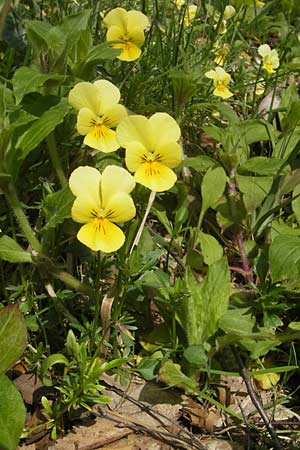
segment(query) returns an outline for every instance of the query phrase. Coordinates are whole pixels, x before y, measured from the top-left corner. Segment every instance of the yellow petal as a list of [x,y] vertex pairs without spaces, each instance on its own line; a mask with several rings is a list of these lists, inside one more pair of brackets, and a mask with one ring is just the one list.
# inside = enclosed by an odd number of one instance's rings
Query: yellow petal
[[81,195],[76,198],[73,204],[71,214],[72,212],[72,218],[75,222],[82,223],[87,223],[92,221],[95,217],[99,216],[100,212],[100,198],[97,202],[92,195]]
[[121,192],[128,194],[134,189],[135,185],[134,179],[130,173],[125,169],[114,165],[110,165],[105,168],[102,174],[101,187],[101,191],[103,207],[108,207],[108,204],[110,197],[114,196],[116,193]]
[[109,105],[103,109],[103,113],[102,120],[106,126],[110,128],[114,128],[120,123],[123,118],[127,117],[127,112],[126,108],[122,105],[117,104],[119,105],[109,106]]
[[224,99],[227,99],[233,96],[233,92],[232,94],[227,87],[221,84],[222,85],[218,85],[213,92],[214,95],[220,97]]
[[107,219],[94,219],[93,221],[82,226],[79,231],[77,235],[78,240],[94,251],[101,251],[106,253],[110,253],[117,250],[124,244],[125,238],[124,234],[120,228],[111,222]]
[[223,68],[218,66],[215,70],[216,74],[216,78],[214,79],[215,83],[216,83],[221,81],[224,86],[225,84],[225,86],[229,84],[231,80],[231,78],[230,74],[226,72]]
[[141,28],[133,28],[129,30],[128,35],[128,41],[140,48],[144,43],[145,39],[144,32]]
[[131,29],[138,28],[144,30],[150,26],[150,24],[149,20],[146,15],[145,15],[139,11],[133,10],[127,12],[127,25],[128,31],[133,30]]
[[123,192],[119,192],[114,195],[110,197],[106,205],[104,212],[106,218],[112,222],[125,222],[130,220],[134,217],[136,213],[135,206],[131,197],[127,193]]
[[267,63],[263,63],[263,66],[266,71],[271,74],[274,73],[275,73],[275,71],[272,65]]
[[82,108],[87,108],[93,112],[94,114],[98,115],[100,111],[100,105],[101,99],[99,90],[94,84],[87,82],[83,82],[76,84],[69,94],[68,98],[69,102],[75,109],[79,110]]
[[88,166],[80,166],[71,173],[69,181],[69,186],[72,192],[76,197],[80,196],[89,197],[93,198],[94,202],[99,203],[100,201],[100,187],[101,175],[99,171],[95,168]]
[[181,133],[180,129],[177,123],[169,114],[165,113],[155,113],[150,117],[149,122],[154,139],[154,143],[153,150],[155,150],[166,143],[175,142],[179,140]]
[[271,49],[269,45],[267,44],[263,44],[258,47],[258,54],[263,57],[264,57],[270,54],[271,53]]
[[174,168],[180,165],[180,164],[182,160],[182,150],[181,146],[177,143],[175,142],[171,142],[173,143],[168,143],[163,145],[156,149],[153,156],[154,160],[170,168]]
[[78,114],[77,117],[77,130],[79,134],[84,135],[88,134],[95,126],[97,124],[98,118],[91,110],[85,107],[80,109]]
[[127,11],[124,9],[119,7],[112,10],[104,17],[103,21],[107,28],[111,27],[112,26],[116,26],[120,28],[122,30],[126,32],[127,24]]
[[122,122],[118,125],[117,130],[117,137],[118,141],[122,147],[126,148],[133,142],[137,142],[141,144],[148,149],[153,149],[155,138],[152,133],[152,130],[146,117],[139,115],[132,115],[122,120]]
[[[117,57],[118,59],[126,61],[132,61],[137,59],[141,54],[141,50],[139,46],[143,45],[144,39],[144,35],[142,30],[138,30],[136,31],[132,30],[132,33],[128,33],[128,37],[124,41],[124,35],[121,29],[117,27],[113,26],[108,29],[107,33],[106,38],[108,42],[121,40],[123,42],[111,44],[113,48],[118,48],[123,50]],[[133,39],[136,39],[136,44],[135,42]],[[132,37],[129,36],[132,34]]]
[[138,169],[139,166],[145,162],[148,158],[149,152],[144,145],[138,142],[133,142],[128,145],[126,149],[125,160],[126,165],[129,171],[134,172]]
[[120,98],[120,92],[118,88],[112,83],[106,80],[98,80],[93,83],[93,84],[97,89],[99,94],[100,100],[100,106],[99,110],[100,114],[104,114],[103,113],[108,106],[116,105],[119,102]]
[[207,78],[215,80],[214,79],[216,78],[216,74],[215,70],[211,70],[207,72],[206,71],[205,75]]
[[170,189],[176,183],[177,177],[175,173],[169,168],[157,162],[146,162],[139,167],[135,173],[134,177],[137,182],[145,186],[151,190],[158,192],[162,192]]
[[116,132],[112,130],[104,125],[97,125],[87,134],[84,140],[84,144],[90,147],[103,152],[108,153],[112,152],[117,150],[120,146],[116,138]]
[[133,43],[131,42],[127,42],[129,43],[121,44],[114,44],[113,47],[116,48],[121,48],[124,50],[116,57],[120,60],[130,62],[135,60],[139,58],[141,54],[142,53],[140,48]]

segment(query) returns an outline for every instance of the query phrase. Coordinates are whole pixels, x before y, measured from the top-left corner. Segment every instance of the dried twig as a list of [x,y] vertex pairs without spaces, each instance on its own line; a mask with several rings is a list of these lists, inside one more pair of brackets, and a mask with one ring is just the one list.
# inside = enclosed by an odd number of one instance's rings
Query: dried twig
[[257,410],[261,417],[273,441],[274,448],[277,450],[284,450],[279,440],[275,430],[273,426],[265,412],[262,404],[255,392],[250,378],[241,358],[237,351],[232,350],[235,358],[238,364],[240,373],[244,381],[249,395],[253,404]]

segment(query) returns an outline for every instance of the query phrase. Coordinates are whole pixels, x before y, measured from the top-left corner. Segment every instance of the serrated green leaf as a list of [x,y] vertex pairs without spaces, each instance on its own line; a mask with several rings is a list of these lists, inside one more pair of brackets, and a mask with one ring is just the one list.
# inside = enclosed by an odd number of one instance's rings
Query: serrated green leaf
[[43,204],[43,208],[45,212],[47,222],[44,227],[44,230],[55,227],[56,226],[64,221],[64,219],[71,217],[71,208],[74,201],[74,197],[68,186],[63,189],[55,193],[48,195],[44,200]]
[[223,255],[223,249],[222,247],[216,239],[216,238],[212,236],[201,231],[200,231],[198,235],[198,237],[204,261],[206,264],[210,265],[221,259]]
[[42,92],[42,89],[46,81],[51,79],[57,80],[65,78],[60,75],[42,73],[35,69],[28,67],[21,67],[15,71],[14,75],[12,79],[13,89],[17,104],[20,103],[24,96],[29,93],[36,92]]
[[26,324],[23,316],[19,309],[16,305],[10,305],[0,309],[0,372],[6,372],[21,356],[25,349],[27,341],[27,335]]
[[17,147],[21,149],[22,153],[21,157],[23,159],[35,148],[41,143],[43,139],[47,137],[56,127],[59,124],[64,120],[64,118],[71,108],[66,99],[63,98],[58,104],[52,107],[42,115],[39,119],[35,121],[23,135],[17,143]]
[[282,281],[287,279],[289,280],[293,280],[299,276],[300,272],[300,239],[298,236],[288,235],[280,235],[275,237],[269,248],[269,257],[271,274],[273,282]]
[[22,247],[18,244],[13,239],[5,235],[0,238],[0,259],[13,263],[28,263],[32,262],[31,254],[22,249]]
[[25,422],[26,410],[21,395],[15,386],[4,374],[0,374],[0,448],[3,450],[15,450],[18,444]]

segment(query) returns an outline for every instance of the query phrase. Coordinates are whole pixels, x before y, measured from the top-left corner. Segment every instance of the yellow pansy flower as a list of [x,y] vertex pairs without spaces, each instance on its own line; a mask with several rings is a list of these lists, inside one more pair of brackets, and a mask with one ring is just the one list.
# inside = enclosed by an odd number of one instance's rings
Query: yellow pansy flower
[[213,80],[213,83],[215,88],[213,92],[214,95],[220,97],[224,99],[228,99],[229,98],[233,95],[227,87],[231,80],[231,78],[230,74],[225,71],[222,67],[217,66],[215,70],[211,70],[205,73],[206,77]]
[[135,188],[135,183],[133,178],[128,171],[120,167],[111,165],[106,167],[102,174],[95,168],[87,166],[81,166],[74,170],[71,175],[69,181],[69,185],[72,192],[76,197],[72,209],[72,217],[75,222],[84,224],[80,229],[77,235],[78,240],[91,249],[95,251],[100,251],[108,253],[118,250],[124,243],[125,237],[123,232],[115,223],[130,221],[135,215],[136,212],[134,204],[129,194]]
[[186,10],[184,17],[184,24],[186,27],[190,25],[191,21],[195,18],[197,10],[197,5],[191,4]]
[[260,7],[258,8],[263,8],[265,5],[265,3],[259,0],[255,0],[256,6]]
[[235,8],[231,5],[227,5],[224,10],[223,18],[226,20],[227,20],[233,17],[236,13],[236,12]]
[[216,43],[216,44],[213,51],[215,55],[214,61],[220,66],[223,66],[225,61],[226,57],[230,50],[230,48],[229,44],[226,43],[222,44]]
[[144,43],[145,38],[144,35],[144,30],[149,27],[150,24],[148,18],[142,13],[136,10],[126,11],[125,9],[118,7],[109,12],[104,18],[104,24],[108,29],[106,37],[107,41],[122,41],[111,45],[115,48],[119,48],[123,50],[117,58],[124,61],[133,61],[140,57],[141,53],[141,48]]
[[175,5],[179,10],[183,5],[184,7],[185,1],[185,0],[175,0]]
[[110,82],[106,80],[99,80],[93,83],[85,82],[78,83],[70,92],[68,98],[71,105],[79,111],[77,118],[77,129],[79,134],[85,135],[84,144],[95,149],[106,153],[115,151],[120,147],[116,139],[116,132],[113,130],[127,114],[125,107],[119,104],[120,96],[120,92],[118,88]]
[[279,57],[277,52],[275,49],[271,50],[270,46],[267,44],[263,44],[258,47],[258,54],[262,57],[263,65],[264,69],[269,73],[274,73],[275,71],[279,66]]
[[135,181],[145,186],[153,191],[160,192],[170,189],[175,184],[177,177],[172,169],[178,166],[182,159],[182,149],[178,142],[181,133],[178,124],[171,116],[166,113],[156,113],[148,119],[144,116],[138,115],[129,116],[123,120],[117,128],[117,137],[120,144],[126,149],[125,159],[127,168],[132,172],[135,172]]

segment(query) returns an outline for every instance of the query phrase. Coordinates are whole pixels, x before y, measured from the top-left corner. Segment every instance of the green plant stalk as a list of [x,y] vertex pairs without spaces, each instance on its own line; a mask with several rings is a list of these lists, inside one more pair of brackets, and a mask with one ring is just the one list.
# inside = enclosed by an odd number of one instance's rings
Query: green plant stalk
[[50,133],[47,137],[46,140],[49,152],[49,154],[50,158],[59,180],[62,188],[64,188],[67,184],[67,179],[64,172],[59,155],[57,149],[54,133]]
[[41,245],[36,237],[34,232],[30,225],[28,220],[24,212],[16,192],[14,185],[10,183],[6,192],[5,193],[6,198],[14,213],[23,232],[29,243],[36,252],[41,253]]
[[99,324],[100,306],[100,283],[102,268],[102,256],[100,251],[98,251],[97,254],[97,263],[96,274],[94,282],[95,304],[95,308],[92,327],[92,333],[90,341],[90,352],[92,355],[93,351],[97,330]]

